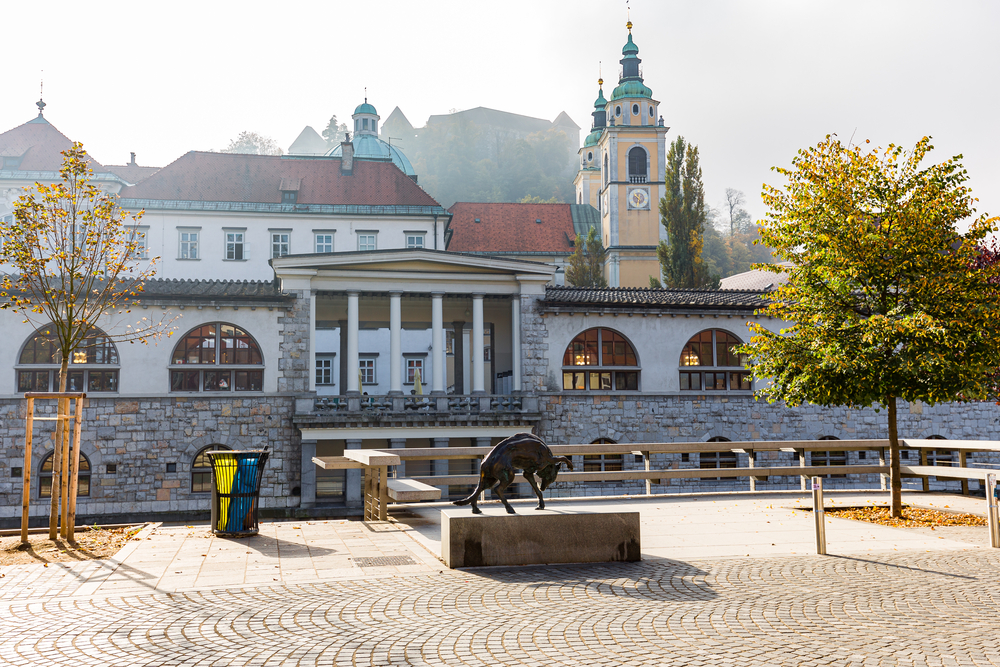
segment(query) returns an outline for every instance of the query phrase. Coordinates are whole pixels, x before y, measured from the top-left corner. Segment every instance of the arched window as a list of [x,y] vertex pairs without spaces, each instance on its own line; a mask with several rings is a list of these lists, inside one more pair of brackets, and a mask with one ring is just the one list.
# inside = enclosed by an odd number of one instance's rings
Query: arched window
[[637,356],[630,342],[621,334],[609,329],[601,328],[592,328],[577,335],[565,350],[563,364],[563,390],[625,391],[638,389],[639,372]]
[[[95,329],[76,347],[71,356],[68,368],[67,391],[106,392],[118,392],[119,358],[115,345],[102,331]],[[24,345],[18,358],[17,377],[19,392],[35,392],[58,391],[60,356],[55,330],[51,326],[39,329]]]
[[[847,454],[846,450],[815,450],[810,453],[810,465],[817,466],[845,466],[847,463]],[[824,441],[836,441],[840,438],[830,435],[826,435],[817,439]],[[841,478],[846,477],[846,475],[825,475],[826,478]]]
[[641,146],[635,146],[628,151],[628,159],[629,179],[631,183],[643,183],[647,182],[647,153]]
[[[583,468],[584,472],[596,472],[619,471],[623,470],[623,454],[587,454],[583,455]],[[617,444],[615,441],[607,438],[598,438],[590,444]]]
[[750,391],[752,387],[751,372],[742,369],[746,362],[746,356],[735,352],[734,347],[743,343],[736,336],[725,331],[712,329],[700,332],[691,338],[684,347],[679,361],[680,369],[680,389],[693,391],[708,390],[731,390]]
[[[43,460],[40,468],[38,494],[39,498],[51,498],[53,474],[53,452],[50,452]],[[84,497],[89,496],[91,473],[91,468],[89,460],[85,455],[81,453],[79,461],[79,467],[77,497]],[[71,457],[75,454],[72,446],[69,451]]]
[[[699,467],[702,469],[712,469],[733,468],[737,468],[737,453],[730,451],[723,451],[719,452],[702,452],[699,457]],[[728,481],[736,481],[735,477],[702,477],[701,480]],[[720,436],[716,436],[709,439],[707,442],[730,442],[730,439]]]
[[192,463],[191,474],[191,493],[197,493],[210,492],[212,475],[211,464],[207,455],[208,451],[229,450],[230,448],[226,446],[217,444],[213,444],[203,448],[196,455]]
[[607,153],[604,154],[603,179],[606,186],[609,182],[609,158]]
[[[231,324],[217,322],[197,327],[184,336],[176,345],[171,358],[170,392],[196,392],[263,391],[263,357],[255,340],[245,331]],[[196,369],[185,368],[194,365]]]

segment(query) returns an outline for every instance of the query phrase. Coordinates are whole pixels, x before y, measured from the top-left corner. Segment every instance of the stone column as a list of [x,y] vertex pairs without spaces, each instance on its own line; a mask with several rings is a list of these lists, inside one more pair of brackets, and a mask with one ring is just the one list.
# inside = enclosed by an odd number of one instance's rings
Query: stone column
[[347,395],[360,395],[360,388],[358,375],[359,371],[359,292],[348,292],[347,360]]
[[[432,466],[434,476],[449,475],[449,461],[446,459],[434,460]],[[449,448],[449,438],[433,438],[433,445],[435,448],[440,447]],[[437,487],[442,490],[442,498],[446,499],[448,495],[448,484]]]
[[402,363],[401,340],[401,292],[390,292],[390,388],[389,395],[402,395]]
[[473,309],[472,352],[473,356],[472,365],[473,373],[472,394],[485,394],[484,379],[485,372],[484,365],[484,337],[483,294],[473,294]]
[[316,498],[316,464],[311,461],[316,454],[317,441],[313,440],[301,440],[301,447],[300,501],[300,508],[309,508],[315,506]]
[[338,388],[338,394],[342,395],[346,395],[347,389],[348,365],[347,342],[348,338],[347,331],[347,320],[340,320],[339,325]]
[[446,372],[446,362],[443,341],[443,293],[432,293],[432,394],[444,394],[446,390],[445,380]]
[[522,387],[521,348],[521,306],[519,296],[514,296],[512,300],[511,323],[512,329],[511,333],[512,347],[512,391],[516,393],[520,392]]
[[307,370],[308,376],[308,389],[311,393],[316,391],[316,291],[310,291],[310,298],[309,329],[309,345],[308,362],[309,366]]
[[[363,507],[362,469],[349,469],[345,471],[345,499],[346,507],[351,508],[359,508]],[[362,448],[362,439],[345,439],[345,449],[358,449]]]
[[465,322],[456,320],[453,324],[454,336],[453,351],[455,382],[455,394],[459,395],[467,393],[464,381],[465,362],[464,353],[464,328]]
[[[389,440],[391,449],[403,449],[406,445],[406,438],[393,438]],[[396,468],[396,477],[405,477],[405,461],[401,461],[399,465]]]

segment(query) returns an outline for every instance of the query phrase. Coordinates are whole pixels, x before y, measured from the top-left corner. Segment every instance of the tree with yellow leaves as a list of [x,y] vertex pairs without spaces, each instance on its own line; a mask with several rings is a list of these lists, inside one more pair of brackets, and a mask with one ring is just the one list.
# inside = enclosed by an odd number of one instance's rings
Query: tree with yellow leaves
[[[929,403],[986,399],[991,392],[992,374],[1000,365],[1000,295],[996,283],[1000,265],[977,266],[981,243],[997,229],[998,218],[975,214],[974,202],[959,155],[939,164],[920,167],[932,147],[926,136],[910,151],[891,144],[885,149],[845,145],[830,135],[816,146],[799,151],[790,168],[774,168],[788,180],[783,190],[765,185],[763,197],[770,210],[761,226],[762,241],[793,266],[758,265],[754,268],[789,274],[789,282],[770,294],[770,305],[758,313],[790,324],[776,333],[752,322],[753,338],[739,350],[751,356],[756,377],[766,381],[759,392],[769,400],[797,404],[871,406],[887,409],[890,452],[891,515],[901,517],[901,487],[897,417],[897,399]],[[964,234],[958,225],[969,224]]]

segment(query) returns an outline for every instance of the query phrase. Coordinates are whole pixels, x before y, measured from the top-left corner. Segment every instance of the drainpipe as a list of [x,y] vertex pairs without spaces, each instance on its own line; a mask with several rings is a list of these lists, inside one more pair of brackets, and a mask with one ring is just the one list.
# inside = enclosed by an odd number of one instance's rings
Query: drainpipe
[[433,222],[434,244],[434,249],[436,250],[438,249],[437,228],[437,222],[438,216],[435,214],[433,217]]

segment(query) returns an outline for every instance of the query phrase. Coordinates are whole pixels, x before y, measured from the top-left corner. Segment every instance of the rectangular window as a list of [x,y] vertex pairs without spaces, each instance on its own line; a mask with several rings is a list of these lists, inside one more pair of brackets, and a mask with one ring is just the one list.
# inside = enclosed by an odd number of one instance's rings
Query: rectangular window
[[18,392],[45,392],[49,391],[49,385],[50,371],[18,371]]
[[[847,464],[847,460],[846,451],[814,451],[810,453],[810,465],[817,466],[843,466]],[[843,478],[847,475],[826,475],[826,478]]]
[[376,358],[363,358],[359,360],[359,368],[361,384],[376,384]]
[[593,372],[589,374],[590,376],[590,390],[598,390],[611,391],[611,372]]
[[118,388],[118,371],[100,371],[90,370],[88,373],[88,392],[117,392]]
[[[733,452],[706,452],[699,455],[699,468],[704,469],[737,468],[737,455]],[[702,477],[701,480],[732,481],[736,481],[736,477],[728,477],[724,478],[718,477]]]
[[171,371],[171,391],[184,391],[195,392],[199,391],[199,387],[200,371]]
[[619,371],[614,373],[615,381],[615,389],[622,391],[638,391],[638,372],[625,372]]
[[234,372],[235,379],[234,384],[235,391],[254,391],[256,392],[263,391],[262,383],[263,375],[263,371],[251,371],[253,370],[243,371],[238,370]]
[[563,372],[563,380],[564,390],[585,390],[585,373],[579,372]]
[[199,259],[199,252],[198,243],[199,231],[191,230],[179,230],[180,237],[178,259]]
[[701,373],[697,372],[686,372],[682,371],[680,374],[680,388],[682,391],[687,390],[701,390]]
[[290,254],[289,253],[290,241],[290,233],[286,232],[273,232],[271,235],[271,257],[275,258]]
[[422,383],[426,380],[423,371],[423,358],[406,358],[406,383],[414,383],[418,372]]
[[330,386],[334,384],[333,375],[333,366],[334,358],[331,356],[316,356],[316,369],[315,367],[316,376],[315,385],[321,385]]
[[602,472],[621,471],[623,468],[623,454],[605,454],[603,455],[584,455],[584,472]]
[[331,233],[317,233],[315,236],[315,253],[330,253],[334,252],[334,245],[333,240],[335,236]]
[[298,192],[296,191],[286,191],[282,193],[282,204],[296,204]]
[[137,227],[134,239],[136,246],[135,254],[134,257],[138,259],[144,259],[148,258],[148,249],[149,251],[148,239],[149,227]]
[[730,390],[743,390],[747,391],[751,390],[751,373],[736,372],[732,372],[729,374],[730,380]]
[[425,247],[425,233],[406,233],[406,247],[409,249],[421,249]]
[[226,237],[226,260],[245,260],[244,232],[240,231],[227,231],[225,235]]
[[230,371],[204,371],[204,391],[230,391],[231,387],[231,375]]
[[358,239],[358,251],[372,251],[376,250],[377,240],[377,234],[373,232],[359,232],[357,237]]

